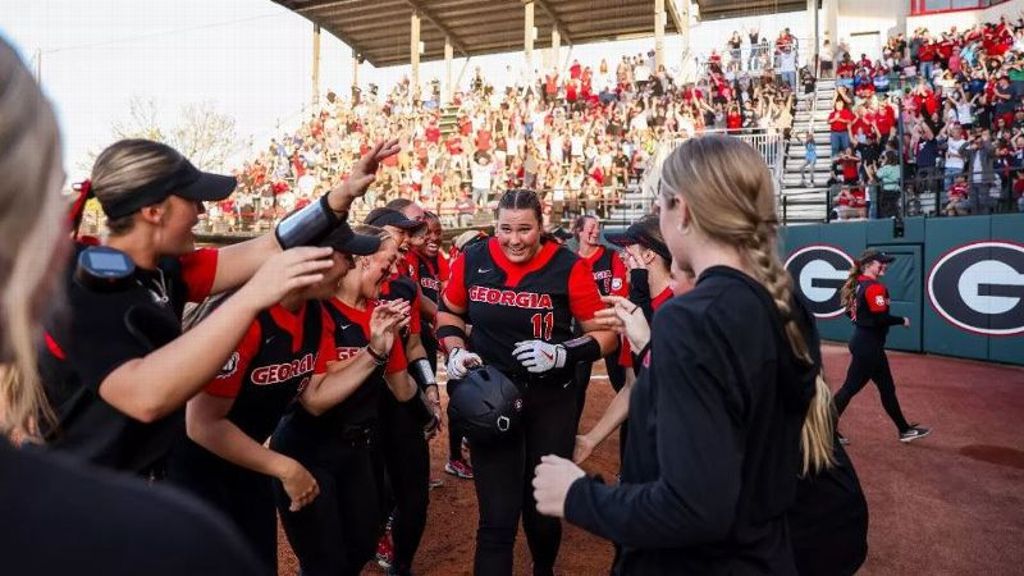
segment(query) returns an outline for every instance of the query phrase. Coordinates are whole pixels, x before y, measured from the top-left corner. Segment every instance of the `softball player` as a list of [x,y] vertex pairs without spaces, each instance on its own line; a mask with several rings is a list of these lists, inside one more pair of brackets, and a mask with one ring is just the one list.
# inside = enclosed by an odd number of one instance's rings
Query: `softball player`
[[878,388],[884,409],[898,429],[900,441],[906,443],[925,437],[931,429],[908,423],[903,415],[896,393],[895,386],[884,347],[889,328],[896,325],[909,326],[909,318],[891,315],[889,311],[889,292],[879,280],[885,273],[893,258],[884,252],[866,250],[855,263],[842,290],[842,300],[854,325],[854,331],[848,346],[852,356],[845,382],[835,396],[836,411],[840,417],[852,399],[871,379]]
[[[234,178],[201,172],[178,152],[163,144],[144,140],[122,140],[103,150],[94,164],[91,180],[81,186],[81,200],[94,195],[106,214],[109,233],[104,253],[131,271],[115,289],[92,289],[68,280],[68,322],[51,321],[40,357],[40,372],[58,420],[48,433],[48,446],[100,465],[155,477],[163,476],[167,451],[183,435],[185,403],[215,377],[259,311],[275,304],[289,291],[316,283],[331,264],[329,249],[281,250],[319,241],[343,219],[339,216],[372,181],[378,162],[397,151],[396,143],[379,144],[358,163],[349,179],[316,202],[284,219],[271,234],[219,250],[195,249],[192,231],[205,202],[226,198],[236,186]],[[203,322],[185,334],[180,333],[184,303],[234,289],[239,290]]]
[[393,573],[404,574],[409,571],[424,530],[429,502],[429,450],[425,429],[432,435],[441,421],[440,404],[435,377],[422,342],[422,312],[424,298],[419,287],[418,268],[408,252],[413,235],[422,241],[425,228],[422,208],[413,203],[401,204],[414,218],[392,208],[375,209],[366,217],[366,222],[383,228],[396,239],[400,254],[397,271],[381,288],[382,300],[402,300],[409,303],[413,311],[409,329],[403,338],[410,376],[415,380],[420,391],[418,402],[399,403],[387,396],[382,398],[378,448],[385,462],[389,489],[387,494],[393,499],[394,509],[388,532],[378,550],[378,560]]
[[[588,264],[542,235],[542,208],[536,193],[526,190],[510,190],[499,199],[494,238],[471,246],[452,264],[451,275],[443,294],[438,335],[448,353],[447,374],[456,380],[464,376],[470,367],[483,362],[499,369],[521,387],[524,397],[523,428],[507,440],[478,445],[470,438],[479,511],[474,570],[476,575],[499,576],[512,574],[514,541],[520,514],[533,559],[533,574],[552,574],[561,539],[560,521],[539,516],[528,488],[532,473],[542,454],[571,455],[576,421],[565,416],[576,412],[576,393],[572,387],[576,363],[593,362],[617,348],[618,341],[614,333],[594,329],[593,314],[603,307]],[[579,323],[585,335],[572,339],[572,321]],[[470,337],[464,333],[468,323],[473,326]]]
[[[595,216],[585,215],[577,218],[573,226],[572,232],[578,246],[577,254],[591,266],[593,277],[602,296],[614,295],[623,296],[628,295],[627,270],[625,265],[617,252],[609,249],[600,243],[601,234],[599,221]],[[582,363],[576,366],[577,416],[577,425],[584,409],[593,363]],[[621,365],[616,355],[610,355],[605,358],[606,371],[613,389],[616,393],[622,389],[625,384],[625,370]]]
[[[379,418],[380,396],[389,395],[406,402],[416,393],[407,375],[404,351],[395,329],[402,328],[411,310],[406,303],[375,304],[381,288],[398,258],[396,243],[386,233],[371,227],[356,227],[360,233],[382,237],[381,249],[373,256],[356,256],[352,263],[353,270],[341,280],[333,297],[323,303],[327,333],[311,384],[333,390],[328,402],[312,403],[303,401],[281,420],[270,443],[272,449],[297,460],[314,475],[321,494],[308,505],[297,510],[292,506],[286,485],[275,483],[275,495],[285,532],[306,576],[358,575],[372,556],[386,516],[382,461],[373,448]],[[396,323],[393,315],[381,316],[386,310],[403,319],[403,324]]]
[[321,347],[325,341],[320,300],[331,296],[338,282],[348,271],[350,254],[372,254],[380,245],[379,238],[353,235],[346,225],[332,233],[324,243],[335,250],[334,263],[321,282],[303,290],[290,293],[279,304],[260,312],[219,374],[203,391],[189,401],[186,412],[187,439],[171,460],[171,480],[191,490],[221,510],[232,519],[270,569],[277,566],[276,516],[271,479],[275,478],[282,483],[293,511],[309,503],[319,493],[313,475],[297,461],[263,446],[292,401],[302,393],[309,402],[329,391],[327,387],[308,387]]

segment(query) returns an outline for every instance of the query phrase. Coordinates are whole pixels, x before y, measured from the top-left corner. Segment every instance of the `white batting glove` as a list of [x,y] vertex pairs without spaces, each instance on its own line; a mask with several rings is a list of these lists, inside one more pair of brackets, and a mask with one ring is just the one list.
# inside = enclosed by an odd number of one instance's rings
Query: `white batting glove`
[[446,367],[449,378],[456,379],[461,379],[465,377],[469,369],[483,364],[481,357],[462,348],[455,348],[449,355]]
[[529,372],[537,374],[544,373],[557,368],[565,367],[567,353],[564,346],[552,344],[541,340],[529,340],[518,342],[512,354]]

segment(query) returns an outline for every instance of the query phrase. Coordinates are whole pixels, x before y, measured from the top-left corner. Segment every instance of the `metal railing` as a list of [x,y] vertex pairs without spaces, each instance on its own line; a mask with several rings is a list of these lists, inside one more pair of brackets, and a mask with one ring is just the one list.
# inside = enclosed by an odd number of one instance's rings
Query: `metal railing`
[[[951,185],[957,182],[956,176],[948,176],[940,169],[931,169],[907,179],[904,189],[891,185],[887,189],[877,182],[866,184],[834,184],[826,189],[827,221],[859,219],[879,219],[916,216],[937,217],[1024,212],[1024,197],[1014,197],[1013,186],[1015,179],[1012,174],[1001,177],[997,175],[976,180],[969,174],[959,173],[964,179],[963,199],[951,196]],[[844,192],[863,191],[871,201],[863,206],[843,206],[840,200]]]

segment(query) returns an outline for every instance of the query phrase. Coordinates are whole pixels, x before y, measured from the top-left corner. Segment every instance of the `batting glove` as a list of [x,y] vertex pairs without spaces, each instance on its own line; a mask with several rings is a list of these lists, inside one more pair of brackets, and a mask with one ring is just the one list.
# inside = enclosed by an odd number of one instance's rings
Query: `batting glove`
[[455,348],[449,355],[446,367],[449,378],[456,379],[461,379],[465,377],[469,369],[483,364],[481,357],[462,348]]
[[517,343],[516,347],[511,354],[531,373],[540,374],[558,368],[563,368],[566,363],[567,352],[564,346],[552,344],[541,340],[530,340]]

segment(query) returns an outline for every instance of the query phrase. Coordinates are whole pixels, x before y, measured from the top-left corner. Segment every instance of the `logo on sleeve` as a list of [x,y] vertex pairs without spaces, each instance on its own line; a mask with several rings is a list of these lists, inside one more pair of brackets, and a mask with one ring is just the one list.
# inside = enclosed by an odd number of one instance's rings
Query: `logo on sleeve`
[[825,245],[808,245],[796,251],[787,259],[785,266],[794,280],[794,285],[807,301],[809,310],[818,318],[832,318],[843,314],[844,310],[841,300],[841,288],[845,282],[854,263],[850,256],[836,247]]
[[1024,245],[1000,241],[985,241],[961,245],[951,250],[934,263],[927,277],[926,288],[931,305],[940,316],[961,330],[979,334],[1002,336],[1024,333]]
[[611,287],[613,291],[619,291],[623,286],[623,278],[613,278],[611,282]]
[[222,379],[227,378],[236,373],[240,360],[240,356],[238,352],[234,352],[222,367],[217,376],[218,379]]
[[885,307],[887,304],[886,299],[881,295],[879,295],[875,297],[875,305],[878,307]]

